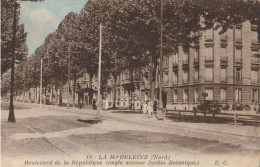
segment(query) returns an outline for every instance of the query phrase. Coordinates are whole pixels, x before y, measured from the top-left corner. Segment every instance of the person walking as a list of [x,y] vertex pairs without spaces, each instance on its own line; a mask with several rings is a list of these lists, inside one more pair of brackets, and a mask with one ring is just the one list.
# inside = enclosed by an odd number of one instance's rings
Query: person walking
[[143,103],[142,109],[144,116],[145,118],[147,113],[148,113],[147,108],[147,107],[147,101]]
[[150,101],[148,103],[148,118],[151,118],[153,113],[153,103],[154,102]]
[[96,105],[96,101],[94,97],[92,105],[93,106],[93,110],[96,110],[97,109]]

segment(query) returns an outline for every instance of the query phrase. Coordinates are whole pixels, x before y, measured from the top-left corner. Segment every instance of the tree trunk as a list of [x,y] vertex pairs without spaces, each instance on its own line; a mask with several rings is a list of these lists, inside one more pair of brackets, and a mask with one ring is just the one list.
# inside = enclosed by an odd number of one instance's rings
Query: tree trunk
[[58,82],[56,78],[55,89],[55,106],[59,105],[58,104]]
[[46,105],[46,85],[44,88],[44,105]]
[[117,108],[116,107],[116,97],[117,83],[117,75],[114,75],[114,81],[113,90],[114,94],[113,99],[113,109]]
[[63,88],[61,83],[60,85],[60,92],[59,101],[59,105],[62,106],[62,94]]
[[[89,74],[90,78],[90,82],[88,83],[90,83],[90,87],[91,89],[89,93],[90,104],[92,104],[93,98],[93,91],[92,84],[93,74]],[[97,99],[96,98],[96,100],[97,100]]]
[[73,80],[73,107],[75,107],[75,97],[76,83],[76,79],[74,75]]

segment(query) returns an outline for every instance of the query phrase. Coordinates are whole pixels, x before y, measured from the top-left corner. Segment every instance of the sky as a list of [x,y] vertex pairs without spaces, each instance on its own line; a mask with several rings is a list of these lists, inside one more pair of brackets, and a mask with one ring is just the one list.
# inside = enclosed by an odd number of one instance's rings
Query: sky
[[46,0],[42,2],[20,2],[21,6],[19,23],[25,25],[25,30],[27,33],[27,44],[29,51],[29,56],[34,53],[37,48],[42,44],[49,33],[53,32],[57,29],[60,22],[64,19],[66,15],[70,12],[80,13],[81,10],[87,2],[89,0]]

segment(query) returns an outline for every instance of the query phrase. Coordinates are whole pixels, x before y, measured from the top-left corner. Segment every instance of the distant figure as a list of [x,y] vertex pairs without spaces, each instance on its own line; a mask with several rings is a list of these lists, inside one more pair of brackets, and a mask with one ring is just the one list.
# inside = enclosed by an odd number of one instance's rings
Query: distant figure
[[146,117],[147,112],[148,114],[147,106],[147,102],[145,102],[142,107],[142,110],[145,117]]
[[155,100],[153,106],[153,110],[156,111],[157,111],[157,104],[158,104],[157,100]]
[[94,98],[93,100],[93,104],[92,102],[93,108],[93,110],[97,110],[96,104],[96,100]]
[[148,103],[148,118],[151,118],[153,113],[153,103],[154,102],[150,101]]

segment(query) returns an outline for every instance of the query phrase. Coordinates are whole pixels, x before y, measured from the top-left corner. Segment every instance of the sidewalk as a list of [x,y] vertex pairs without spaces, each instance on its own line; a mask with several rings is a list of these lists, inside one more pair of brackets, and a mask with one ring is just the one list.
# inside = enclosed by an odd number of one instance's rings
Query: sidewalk
[[[124,113],[122,112],[118,113],[119,110],[103,110],[99,113],[101,114],[101,118],[106,119],[118,119],[134,123],[144,123],[149,124],[153,126],[158,126],[166,128],[183,128],[183,130],[188,129],[196,131],[203,131],[208,133],[209,132],[229,135],[234,135],[240,137],[250,137],[260,139],[260,127],[252,126],[244,126],[228,124],[199,123],[183,122],[175,122],[172,120],[168,118],[163,117],[165,118],[162,120],[157,120],[154,115],[150,118],[145,117],[143,114],[137,114],[135,113],[133,114],[127,111]],[[83,115],[79,118],[85,119],[83,118],[89,118],[89,114],[90,115],[94,118],[95,118],[96,110],[88,109],[81,109],[73,108],[67,109],[66,107],[50,106],[49,105],[48,109],[52,111],[58,110],[59,111],[67,111],[74,112],[82,114]]]
[[[201,132],[218,134],[233,135],[239,137],[249,137],[257,139],[260,139],[260,126],[246,126],[227,124],[202,123],[182,122],[176,122],[168,118],[164,118],[163,120],[157,120],[154,115],[152,118],[146,118],[143,114],[133,113],[125,110],[126,114],[122,109],[119,114],[118,110],[111,110],[103,111],[103,109],[100,113],[102,119],[115,119],[133,123],[139,123],[151,125],[152,128],[156,126],[166,128],[176,128],[180,129],[184,131],[190,130],[195,131],[199,131]],[[49,114],[59,115],[62,113],[55,113],[52,111],[59,111],[67,115],[74,114],[72,113],[80,114],[79,119],[90,118],[95,118],[96,110],[88,109],[80,109],[71,107],[68,110],[66,107],[62,107],[50,105],[42,105],[42,109],[39,108],[39,104],[35,104],[28,103],[31,108],[28,112],[36,110],[40,111],[41,110],[45,111],[45,113],[40,112],[36,115]],[[23,103],[18,103],[23,105]]]

